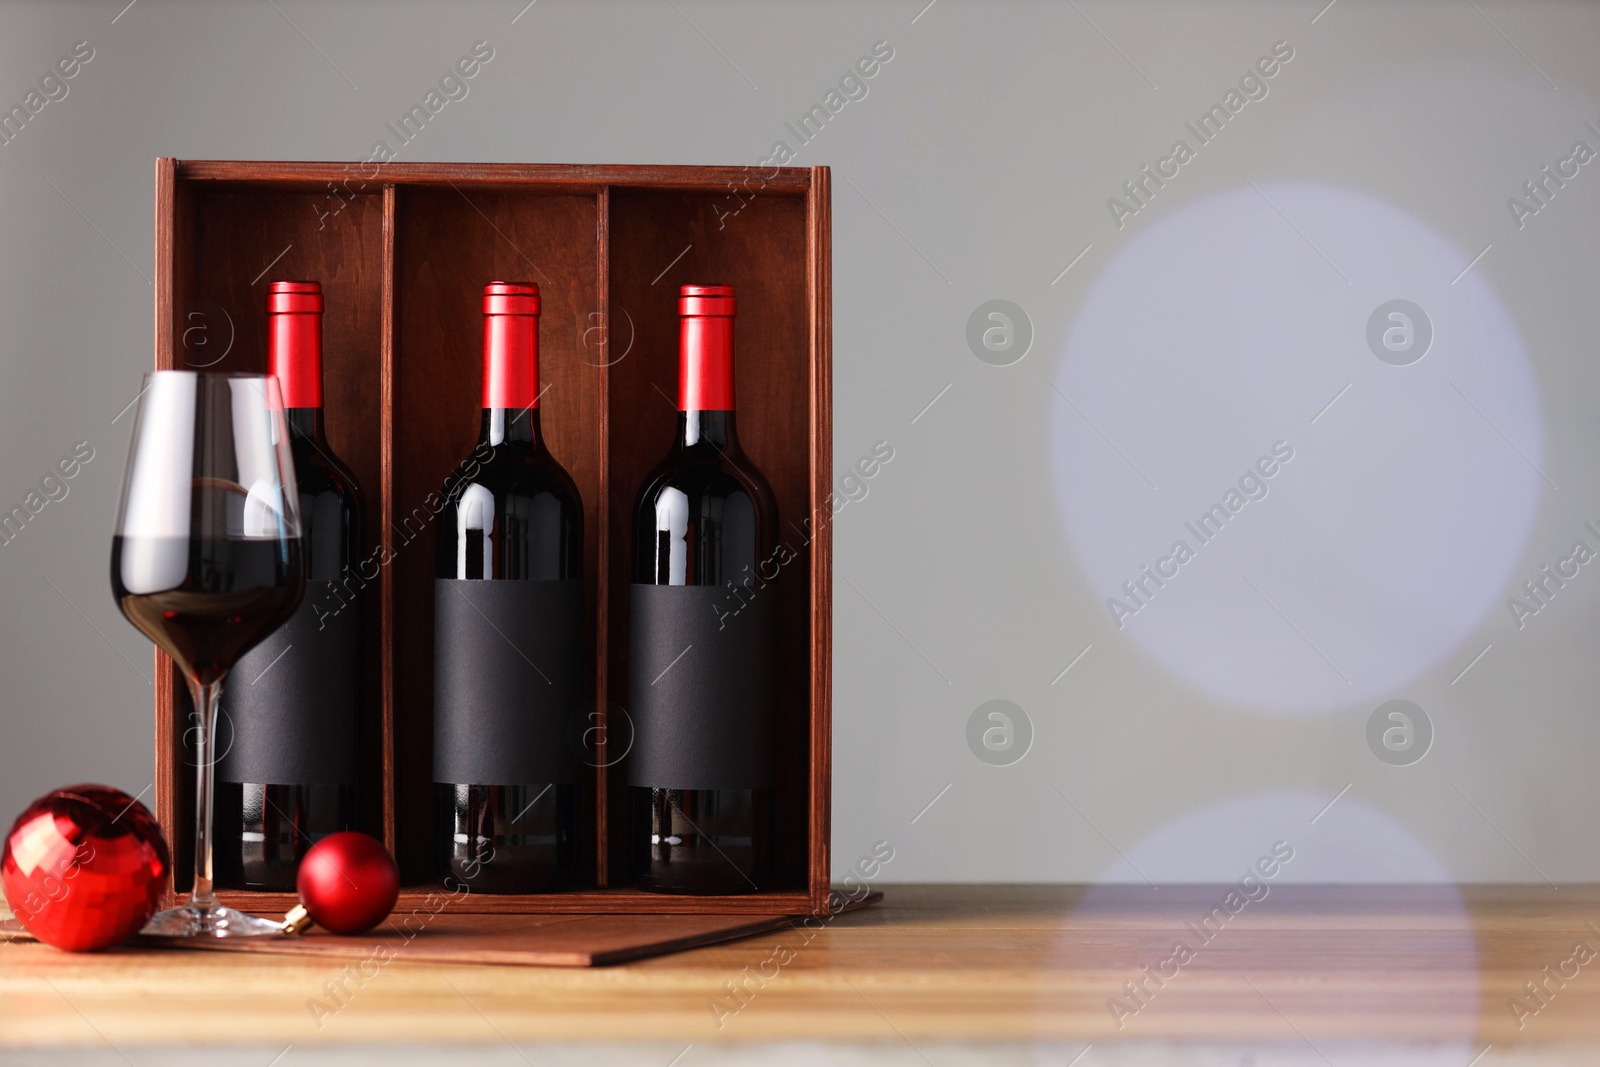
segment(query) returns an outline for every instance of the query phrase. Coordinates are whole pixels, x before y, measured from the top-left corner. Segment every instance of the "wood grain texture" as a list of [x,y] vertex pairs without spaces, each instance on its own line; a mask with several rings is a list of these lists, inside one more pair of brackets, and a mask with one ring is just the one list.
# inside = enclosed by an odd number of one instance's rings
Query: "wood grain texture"
[[[572,914],[605,913],[666,914],[804,915],[815,906],[808,889],[711,897],[650,893],[625,886],[605,889],[572,889],[557,893],[529,895],[473,893],[451,909],[461,914]],[[238,891],[221,894],[228,903],[243,910],[278,916],[287,912],[298,900],[293,894]],[[441,887],[424,884],[411,884],[402,889],[397,908],[419,907],[426,898],[441,891]]]
[[471,183],[485,191],[524,191],[533,186],[552,194],[594,195],[602,186],[636,186],[668,191],[726,194],[730,186],[762,183],[762,195],[804,197],[813,173],[807,168],[762,169],[736,166],[619,165],[489,163],[396,163],[367,167],[355,163],[267,161],[206,161],[176,160],[177,177],[188,182],[235,184],[263,183],[282,189],[289,186],[324,193],[329,182],[357,193],[375,191],[380,183],[445,186],[455,183]]
[[[395,416],[397,391],[396,356],[398,309],[396,287],[398,248],[398,191],[392,183],[382,189],[382,245],[380,371],[380,480],[376,493],[368,496],[369,514],[377,517],[380,560],[392,558],[394,543],[395,434]],[[395,570],[385,565],[379,573],[377,611],[380,650],[381,730],[381,778],[378,785],[382,817],[382,838],[392,855],[398,852],[397,804],[392,794],[397,771],[395,713],[396,689],[395,640]]]
[[[174,317],[181,298],[180,292],[190,276],[189,257],[192,246],[192,224],[187,191],[180,192],[176,180],[176,161],[160,157],[155,164],[155,215],[156,225],[154,286],[155,370],[174,369],[176,332]],[[181,695],[181,683],[171,659],[158,648],[153,652],[153,680],[155,757],[152,809],[171,842],[179,829],[193,824],[192,813],[185,819],[182,800],[183,790],[178,768],[182,765],[177,750],[182,734],[175,726]],[[173,897],[169,887],[167,902]]]
[[[30,943],[0,946],[0,1040],[16,1044],[110,1042],[118,1047],[204,1041],[306,1046],[322,1043],[431,1041],[458,1045],[542,1042],[833,1040],[900,1044],[945,1041],[1086,1042],[1237,1041],[1292,1048],[1319,1063],[1308,1042],[1339,1063],[1374,1062],[1337,1044],[1360,1040],[1427,1043],[1463,1052],[1440,1060],[1464,1065],[1490,1043],[1497,1049],[1480,1063],[1509,1062],[1506,1045],[1600,1040],[1600,975],[1585,966],[1519,1026],[1507,1003],[1571,954],[1576,940],[1600,948],[1600,887],[1273,887],[1268,897],[1243,911],[1121,1026],[1106,1005],[1225,894],[1228,887],[890,886],[877,907],[738,941],[611,968],[568,970],[427,964],[402,951],[317,1026],[307,999],[327,997],[323,984],[370,957],[373,946],[352,938],[341,960],[131,949],[75,957]],[[730,998],[727,982],[742,990],[743,1005]]]
[[[809,813],[808,833],[811,839],[827,841],[831,826],[831,763],[832,743],[831,710],[832,650],[832,434],[831,173],[828,167],[815,167],[808,199],[807,276],[809,319],[809,497],[812,513],[830,519],[817,527],[811,548],[810,663],[811,687]],[[830,872],[829,848],[814,850],[808,875],[816,904],[823,903]]]
[[612,562],[611,464],[610,372],[611,354],[610,278],[610,189],[602,188],[596,193],[596,264],[597,330],[585,333],[587,355],[596,363],[596,434],[594,443],[597,477],[594,512],[590,520],[597,543],[594,559],[597,582],[592,614],[595,652],[594,691],[599,728],[592,754],[595,813],[595,884],[603,889],[612,885],[614,875],[619,883],[626,878],[625,839],[610,830],[614,820],[626,816],[626,808],[612,804],[614,774],[611,764],[614,749],[610,742],[613,714],[609,677],[612,654],[607,637],[610,626],[609,598],[606,593]]
[[[782,529],[804,561],[786,566],[779,587],[783,661],[778,876],[771,892],[744,897],[670,898],[628,889],[625,767],[613,743],[601,742],[584,820],[586,888],[558,896],[474,896],[471,907],[491,912],[800,913],[825,904],[829,869],[831,532],[831,252],[828,169],[490,164],[390,164],[369,175],[353,164],[159,160],[157,171],[157,366],[190,365],[195,353],[183,350],[187,317],[197,308],[230,321],[233,347],[216,369],[260,370],[264,360],[260,283],[265,276],[318,278],[327,294],[325,373],[330,438],[366,488],[374,542],[382,558],[369,654],[375,679],[368,714],[368,826],[391,844],[411,885],[426,882],[431,828],[431,583],[434,537],[424,502],[471,447],[477,424],[481,285],[487,280],[534,280],[542,286],[542,422],[552,452],[577,480],[586,510],[584,558],[597,709],[604,716],[625,701],[631,500],[644,473],[664,454],[676,414],[676,286],[686,280],[731,282],[740,295],[738,396],[742,439],[778,494]],[[189,702],[169,664],[158,660],[156,811],[172,840],[179,887],[187,886],[193,805],[181,742]],[[227,894],[229,902],[268,911],[290,906],[284,894]]]
[[[447,906],[436,902],[430,906],[446,908],[435,916],[425,907],[405,912],[361,938],[362,949],[384,948],[420,963],[562,967],[606,966],[741,938],[789,925],[790,919],[780,916],[548,915],[449,915]],[[324,957],[342,963],[350,957],[352,941],[313,930],[300,937],[209,941],[196,948],[259,955]],[[150,939],[148,947],[186,950],[169,940]]]

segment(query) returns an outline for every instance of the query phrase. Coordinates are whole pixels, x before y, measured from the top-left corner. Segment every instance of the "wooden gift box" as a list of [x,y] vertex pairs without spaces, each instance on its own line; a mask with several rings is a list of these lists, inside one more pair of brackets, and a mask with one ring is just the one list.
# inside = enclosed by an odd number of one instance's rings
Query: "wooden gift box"
[[[329,443],[357,474],[367,501],[369,549],[386,561],[367,589],[367,706],[364,713],[364,824],[395,852],[406,888],[399,907],[414,907],[430,892],[433,529],[425,498],[439,490],[476,441],[481,381],[481,286],[491,280],[534,281],[541,287],[541,411],[548,448],[578,482],[584,506],[584,576],[598,724],[582,823],[582,886],[551,895],[470,894],[454,911],[519,912],[803,914],[827,906],[830,806],[831,518],[830,178],[828,168],[388,163],[374,164],[160,160],[156,164],[156,368],[264,371],[265,283],[280,278],[320,280],[324,291],[324,394]],[[617,760],[618,707],[626,702],[631,510],[638,484],[670,446],[676,422],[678,285],[688,282],[730,283],[738,296],[736,383],[740,438],[776,493],[782,539],[801,552],[777,580],[782,647],[775,880],[768,892],[737,896],[668,896],[632,890],[626,850],[626,757]],[[187,891],[193,868],[193,757],[184,746],[192,705],[171,660],[158,651],[155,693],[156,755],[155,810],[173,848],[176,893]],[[222,891],[224,902],[250,911],[283,912],[295,902],[289,894]]]

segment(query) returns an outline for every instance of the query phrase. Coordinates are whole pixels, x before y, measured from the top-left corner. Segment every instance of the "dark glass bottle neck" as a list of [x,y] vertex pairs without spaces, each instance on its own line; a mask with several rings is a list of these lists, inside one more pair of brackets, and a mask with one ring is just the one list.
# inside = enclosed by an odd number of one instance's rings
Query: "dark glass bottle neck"
[[539,447],[543,446],[539,408],[482,408],[480,429],[480,440],[494,446],[502,444],[524,444]]
[[324,415],[322,407],[285,408],[285,414],[291,435],[291,439],[307,439],[320,443],[325,440]]
[[687,449],[712,445],[721,450],[732,450],[738,447],[735,425],[735,412],[731,410],[687,410],[679,412],[678,425],[678,443],[681,448]]

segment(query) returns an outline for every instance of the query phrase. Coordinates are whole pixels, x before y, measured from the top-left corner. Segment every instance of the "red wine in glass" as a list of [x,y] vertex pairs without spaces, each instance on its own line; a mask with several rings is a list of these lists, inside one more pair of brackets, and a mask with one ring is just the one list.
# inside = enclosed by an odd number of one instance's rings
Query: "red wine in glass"
[[114,596],[128,620],[171,657],[188,682],[196,723],[184,736],[195,740],[196,830],[194,882],[188,900],[153,917],[144,932],[173,937],[233,937],[281,933],[282,925],[220,906],[213,891],[213,777],[218,699],[232,665],[291,616],[305,592],[301,530],[289,431],[277,382],[269,376],[160,370],[147,376],[139,400],[112,548],[111,579]]
[[300,569],[300,544],[259,538],[118,537],[113,538],[112,591],[127,619],[173,658],[181,671],[207,684],[219,683],[239,657],[282,624],[293,611],[298,599],[285,575]]

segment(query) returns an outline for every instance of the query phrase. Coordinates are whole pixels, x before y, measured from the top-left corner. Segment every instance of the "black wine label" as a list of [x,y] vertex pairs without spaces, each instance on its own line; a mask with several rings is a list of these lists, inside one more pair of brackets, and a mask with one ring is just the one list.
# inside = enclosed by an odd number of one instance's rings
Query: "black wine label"
[[629,770],[630,785],[664,788],[725,789],[755,788],[773,785],[773,721],[776,699],[776,589],[760,590],[736,612],[729,612],[728,593],[720,587],[634,584],[631,589],[628,710],[635,732]]
[[[361,653],[359,605],[335,593],[336,580],[307,580],[304,598],[290,620],[242,657],[224,680],[216,742],[218,778],[224,782],[299,785],[356,784],[356,740],[361,698]],[[343,609],[329,613],[328,603],[343,603]]]
[[547,581],[435,579],[434,781],[446,783],[513,785],[578,783],[582,765],[567,738],[570,721],[585,710],[581,703],[586,686],[582,583],[577,580]]

